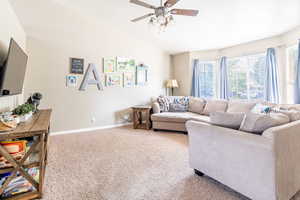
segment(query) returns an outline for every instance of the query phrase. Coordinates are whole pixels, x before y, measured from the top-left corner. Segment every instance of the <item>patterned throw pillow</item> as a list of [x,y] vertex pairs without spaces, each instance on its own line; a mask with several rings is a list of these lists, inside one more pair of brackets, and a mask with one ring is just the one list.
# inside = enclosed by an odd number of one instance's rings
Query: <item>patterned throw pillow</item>
[[170,103],[171,103],[169,98],[166,96],[159,96],[157,99],[158,104],[159,102],[160,110],[163,112],[168,112],[169,110]]

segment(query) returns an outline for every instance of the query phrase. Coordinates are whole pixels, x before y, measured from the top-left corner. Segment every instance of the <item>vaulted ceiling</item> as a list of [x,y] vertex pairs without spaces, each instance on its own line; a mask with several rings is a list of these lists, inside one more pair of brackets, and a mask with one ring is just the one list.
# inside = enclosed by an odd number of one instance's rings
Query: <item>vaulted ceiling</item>
[[[165,33],[159,34],[152,31],[147,24],[148,20],[141,21],[137,23],[129,22],[132,18],[139,17],[152,11],[149,9],[130,4],[128,0],[25,0],[10,0],[24,27],[26,32],[30,32],[34,26],[49,26],[40,15],[51,15],[57,18],[55,10],[50,5],[58,5],[67,9],[71,9],[92,20],[97,21],[104,21],[111,24],[112,28],[116,27],[123,31],[132,32],[142,39],[147,39],[152,41],[170,53],[198,50],[221,48],[264,38],[280,34],[290,30],[300,25],[300,0],[180,0],[174,8],[190,8],[200,10],[198,17],[193,17],[175,16],[175,25],[167,29]],[[160,0],[143,0],[146,2],[155,5],[159,5]],[[63,20],[56,23],[64,23]],[[63,26],[68,24],[60,24]]]

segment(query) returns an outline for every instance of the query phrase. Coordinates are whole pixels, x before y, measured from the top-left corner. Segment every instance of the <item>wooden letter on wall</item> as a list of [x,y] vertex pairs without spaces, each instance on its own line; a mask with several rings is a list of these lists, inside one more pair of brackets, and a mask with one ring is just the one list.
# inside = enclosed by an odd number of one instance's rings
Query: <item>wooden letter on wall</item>
[[[91,64],[93,63],[89,64],[88,68],[84,76],[83,80],[79,89],[80,91],[84,91],[86,89],[87,85],[97,85],[98,89],[99,90],[103,90],[103,85],[102,85],[100,77],[96,67],[95,64]],[[89,78],[91,73],[93,73],[94,78],[92,79]]]

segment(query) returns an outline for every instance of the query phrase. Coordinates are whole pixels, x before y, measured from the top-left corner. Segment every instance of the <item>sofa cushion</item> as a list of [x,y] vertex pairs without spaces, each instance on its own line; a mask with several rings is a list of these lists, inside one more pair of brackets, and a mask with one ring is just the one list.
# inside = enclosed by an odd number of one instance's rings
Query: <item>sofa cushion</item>
[[300,111],[296,110],[285,110],[279,109],[281,110],[275,110],[274,112],[280,113],[284,114],[288,116],[290,121],[291,122],[295,121],[300,120]]
[[194,97],[190,97],[189,100],[189,106],[188,111],[191,112],[200,114],[202,113],[206,103],[205,99],[201,98]]
[[272,127],[279,126],[284,124],[289,123],[289,117],[286,115],[280,113],[260,114],[253,113],[249,112],[250,113],[246,113],[240,128],[241,132],[242,131],[248,132],[256,134],[261,134],[267,129]]
[[258,113],[256,114],[262,113],[266,113],[264,114],[271,112],[272,108],[273,109],[272,107],[261,103],[257,103],[251,110],[252,113]]
[[195,120],[205,122],[209,122],[209,117],[190,112],[164,112],[162,113],[158,113],[151,115],[151,120],[154,121],[169,122],[184,123],[189,120]]
[[232,113],[245,113],[251,111],[251,109],[257,104],[254,102],[238,101],[229,101],[228,104],[227,112]]
[[226,111],[228,102],[225,100],[207,100],[207,101],[202,114],[207,115],[207,116],[212,112],[224,112]]
[[244,118],[245,114],[243,113],[237,113],[219,112],[213,112],[211,113],[210,114],[210,123],[214,125],[220,126],[228,128],[237,129],[239,129]]

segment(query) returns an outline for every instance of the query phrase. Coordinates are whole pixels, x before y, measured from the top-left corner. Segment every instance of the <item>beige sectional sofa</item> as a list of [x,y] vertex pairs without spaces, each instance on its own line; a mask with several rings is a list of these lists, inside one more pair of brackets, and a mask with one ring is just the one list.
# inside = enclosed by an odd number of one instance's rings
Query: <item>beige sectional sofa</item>
[[[159,129],[181,131],[188,131],[189,145],[189,155],[190,165],[198,175],[207,175],[230,187],[240,193],[254,200],[290,200],[300,189],[300,127],[299,112],[297,119],[292,116],[286,117],[293,122],[285,121],[281,125],[269,128],[265,130],[260,134],[256,134],[250,133],[236,129],[227,128],[211,124],[210,118],[207,114],[210,110],[213,112],[223,110],[223,112],[234,113],[244,112],[253,111],[253,106],[257,103],[232,101],[226,102],[226,109],[218,104],[221,102],[216,103],[208,101],[210,109],[201,108],[196,111],[201,113],[196,113],[189,110],[186,112],[161,112],[159,104],[155,101],[153,104],[154,113],[152,117],[154,129]],[[275,106],[287,109],[300,110],[300,105],[277,105],[273,104],[271,106]],[[287,119],[279,114],[282,119]],[[200,102],[197,106],[203,106]],[[225,121],[234,119],[223,119]]]

